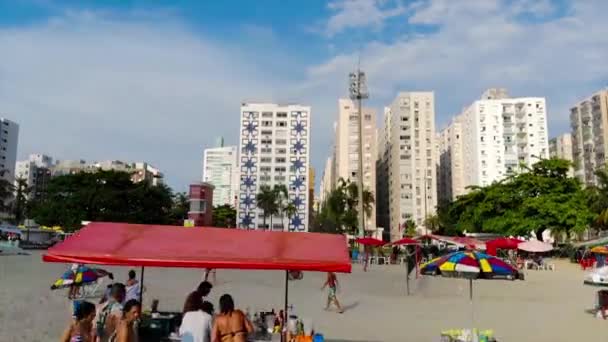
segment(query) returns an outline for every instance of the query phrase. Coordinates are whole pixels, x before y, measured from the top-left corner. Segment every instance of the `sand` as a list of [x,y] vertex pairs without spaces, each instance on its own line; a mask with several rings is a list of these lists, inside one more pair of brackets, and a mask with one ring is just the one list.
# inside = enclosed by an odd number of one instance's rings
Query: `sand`
[[[605,341],[607,322],[596,318],[584,311],[592,307],[596,289],[582,285],[583,273],[578,267],[565,261],[556,261],[557,271],[529,271],[525,281],[475,281],[474,286],[474,319],[471,314],[468,281],[454,279],[424,278],[411,281],[412,296],[406,297],[403,268],[398,266],[377,266],[365,274],[357,264],[352,274],[338,276],[342,285],[339,298],[347,309],[344,314],[323,311],[327,293],[320,290],[324,274],[306,272],[303,280],[290,282],[290,300],[297,315],[313,320],[315,328],[325,334],[327,341],[439,341],[440,330],[470,326],[473,318],[478,327],[493,329],[500,341]],[[0,308],[0,341],[14,342],[55,341],[69,320],[66,291],[50,291],[49,285],[66,269],[67,265],[42,263],[39,252],[29,256],[0,256]],[[284,272],[218,270],[218,282],[210,297],[215,304],[222,293],[232,293],[239,307],[254,310],[281,308],[283,304]],[[202,270],[148,268],[145,273],[147,291],[145,301],[147,307],[153,298],[158,298],[162,310],[180,309],[185,296],[201,280]],[[118,280],[125,280],[128,268],[107,268],[115,273]]]

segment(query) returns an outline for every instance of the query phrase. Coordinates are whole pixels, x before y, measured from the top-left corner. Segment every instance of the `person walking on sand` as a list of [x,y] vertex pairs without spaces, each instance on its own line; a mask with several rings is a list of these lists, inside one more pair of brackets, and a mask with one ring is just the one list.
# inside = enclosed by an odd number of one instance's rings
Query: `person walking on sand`
[[339,302],[336,295],[337,291],[338,281],[336,275],[332,272],[328,272],[326,281],[321,289],[324,290],[327,286],[329,291],[328,293],[327,304],[325,310],[329,310],[330,306],[332,302],[337,306],[339,314],[344,312],[344,311]]

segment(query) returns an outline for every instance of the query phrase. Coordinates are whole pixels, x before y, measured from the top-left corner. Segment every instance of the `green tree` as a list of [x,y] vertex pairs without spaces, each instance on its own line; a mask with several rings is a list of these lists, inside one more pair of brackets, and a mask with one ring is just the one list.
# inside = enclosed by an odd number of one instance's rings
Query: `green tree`
[[439,230],[440,228],[440,220],[438,214],[433,214],[435,215],[428,215],[423,222],[424,228],[430,232],[435,232]]
[[456,227],[458,231],[498,233],[504,235],[528,236],[532,231],[540,240],[545,230],[549,229],[555,234],[567,236],[584,231],[595,218],[586,201],[587,197],[580,184],[575,178],[568,177],[568,171],[571,164],[567,161],[558,159],[544,159],[530,167],[523,166],[525,171],[485,187],[471,187],[469,193],[460,197],[449,205],[447,222],[450,227]]
[[172,201],[171,218],[172,224],[179,225],[183,225],[184,220],[188,219],[189,205],[189,199],[187,194],[183,192],[179,192],[172,195]]
[[220,205],[215,207],[213,211],[213,227],[234,227],[236,220],[236,209],[230,205],[226,204]]
[[[279,215],[281,222],[282,230],[286,230],[284,219],[285,213],[285,209],[289,203],[288,191],[286,186],[281,184],[282,185],[275,185],[273,188],[273,194],[274,202],[273,215]],[[271,227],[272,225],[272,216],[271,218]]]
[[416,222],[411,219],[409,219],[404,222],[404,228],[405,236],[409,237],[413,237],[416,236]]
[[14,222],[17,224],[21,224],[26,217],[27,219],[28,200],[28,196],[32,190],[31,187],[28,187],[27,180],[22,178],[16,179],[15,192],[15,198],[13,202],[13,210]]
[[171,215],[173,204],[171,189],[164,185],[152,186],[145,182],[134,184],[129,173],[114,171],[99,171],[95,173],[80,173],[53,178],[48,184],[45,195],[41,200],[37,200],[32,204],[31,216],[41,225],[53,226],[58,225],[69,231],[77,230],[83,221],[97,221],[120,222],[150,224],[172,224]]
[[297,213],[297,209],[294,203],[292,202],[290,202],[285,206],[284,211],[284,212],[288,219],[288,223],[286,227],[288,228],[289,227],[289,223],[292,219]]

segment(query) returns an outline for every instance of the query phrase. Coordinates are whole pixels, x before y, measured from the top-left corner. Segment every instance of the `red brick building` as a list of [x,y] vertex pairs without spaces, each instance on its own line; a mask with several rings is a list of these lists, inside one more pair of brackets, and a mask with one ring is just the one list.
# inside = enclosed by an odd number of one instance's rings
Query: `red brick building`
[[190,186],[189,193],[190,209],[188,213],[188,218],[194,222],[194,226],[212,226],[213,222],[213,194],[214,186],[208,183],[202,182],[201,183],[191,184]]

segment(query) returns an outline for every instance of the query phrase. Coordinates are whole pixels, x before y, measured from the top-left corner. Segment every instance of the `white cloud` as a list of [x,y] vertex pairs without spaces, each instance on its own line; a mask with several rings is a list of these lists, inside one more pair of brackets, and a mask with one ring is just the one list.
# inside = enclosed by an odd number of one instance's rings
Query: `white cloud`
[[156,165],[166,173],[170,182],[181,187],[188,182],[200,179],[202,149],[212,144],[217,136],[223,135],[230,143],[237,143],[239,108],[242,99],[272,100],[281,97],[274,89],[284,89],[285,78],[264,71],[266,66],[249,60],[237,47],[221,45],[194,34],[169,17],[153,18],[137,16],[124,20],[95,12],[77,12],[54,18],[45,23],[29,26],[0,29],[0,112],[21,124],[19,157],[36,152],[48,153],[62,159],[109,159],[146,160]]
[[328,4],[327,8],[335,12],[328,20],[324,31],[327,36],[331,37],[345,30],[355,28],[370,28],[377,29],[381,28],[385,20],[405,13],[406,9],[400,2],[393,3],[393,1],[389,2],[385,0],[334,0]]
[[[368,74],[373,103],[379,107],[390,102],[399,90],[435,90],[440,124],[445,123],[464,106],[476,99],[486,87],[508,87],[514,96],[546,96],[548,101],[550,132],[554,134],[569,130],[568,107],[575,101],[604,86],[608,72],[608,23],[601,17],[608,9],[608,2],[600,1],[574,2],[565,17],[550,19],[547,15],[555,12],[554,4],[548,2],[538,3],[525,0],[507,1],[492,0],[474,1],[431,0],[416,4],[407,18],[410,24],[432,25],[433,29],[394,38],[388,42],[370,42],[362,48],[362,66]],[[355,65],[356,53],[344,53],[308,69],[310,83],[319,86],[324,82],[330,87],[338,86],[338,82]],[[522,20],[521,15],[536,12],[543,20]]]

